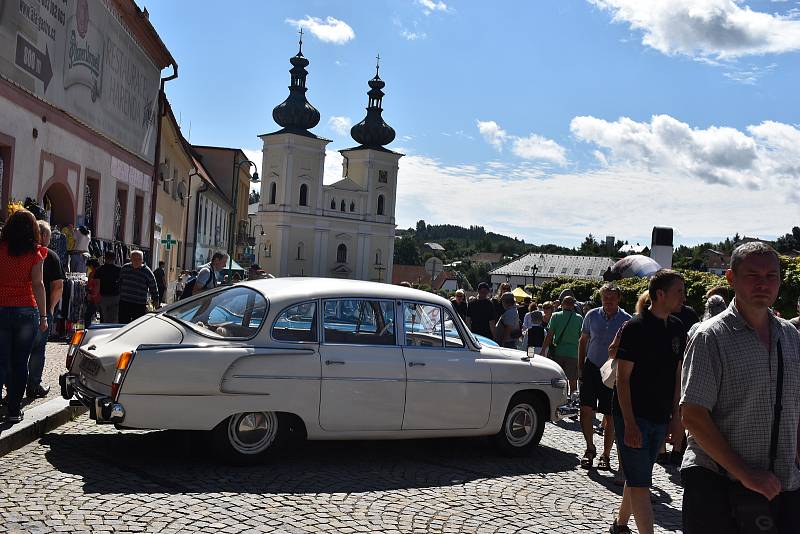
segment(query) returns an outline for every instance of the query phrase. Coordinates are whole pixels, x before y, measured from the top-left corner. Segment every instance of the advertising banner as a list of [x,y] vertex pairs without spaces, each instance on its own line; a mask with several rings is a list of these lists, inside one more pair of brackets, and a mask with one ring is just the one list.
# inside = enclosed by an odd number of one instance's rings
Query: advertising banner
[[67,112],[149,162],[154,162],[156,135],[157,96],[160,82],[160,72],[119,21],[112,5],[105,0],[0,0],[0,75],[25,88],[51,104]]

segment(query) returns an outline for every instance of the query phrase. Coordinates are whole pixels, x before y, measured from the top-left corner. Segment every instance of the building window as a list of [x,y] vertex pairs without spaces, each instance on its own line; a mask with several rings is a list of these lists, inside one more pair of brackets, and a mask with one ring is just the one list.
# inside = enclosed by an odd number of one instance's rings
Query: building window
[[589,276],[591,276],[593,271],[592,269],[587,269],[586,275]]
[[345,202],[344,200],[341,200],[340,207],[340,211],[345,212],[346,209]]
[[271,241],[266,241],[264,244],[264,256],[267,257],[271,257]]
[[580,268],[575,268],[573,274],[578,275],[580,270]]
[[384,215],[385,202],[383,194],[378,196],[377,207],[377,215]]
[[555,269],[555,266],[553,266],[549,268],[548,273],[554,273]]
[[114,238],[118,241],[125,242],[125,224],[127,216],[127,197],[128,193],[127,189],[117,189],[114,218]]
[[355,210],[355,202],[353,201],[351,201],[350,206],[350,212],[354,212]]
[[376,252],[375,259],[375,265],[378,266],[378,265],[382,265],[382,252],[379,248]]
[[269,204],[275,204],[276,202],[276,197],[277,187],[275,182],[272,182],[270,186],[269,199]]
[[562,268],[561,273],[562,274],[566,274],[567,270],[567,267],[563,267],[565,268]]
[[379,170],[378,173],[378,182],[381,183],[388,183],[388,171],[384,170]]
[[178,188],[178,195],[181,205],[181,206],[185,206],[187,188],[186,183],[185,181],[181,181]]
[[340,244],[337,248],[337,263],[346,263],[347,261],[347,249],[346,245],[342,244]]
[[331,199],[330,209],[333,210],[337,209],[336,208],[336,204],[335,199]]
[[299,242],[297,246],[297,255],[296,260],[303,260],[304,258],[304,246],[303,242]]
[[133,232],[133,242],[140,245],[142,242],[143,208],[144,202],[144,197],[140,195],[136,195],[134,209]]
[[308,187],[305,183],[300,186],[299,199],[299,205],[302,206],[307,206],[308,204]]

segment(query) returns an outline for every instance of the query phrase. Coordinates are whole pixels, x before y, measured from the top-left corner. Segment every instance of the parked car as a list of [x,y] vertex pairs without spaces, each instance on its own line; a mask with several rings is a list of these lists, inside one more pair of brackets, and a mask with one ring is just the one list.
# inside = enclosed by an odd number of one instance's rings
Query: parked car
[[371,282],[318,278],[262,279],[210,290],[157,310],[127,325],[99,325],[73,335],[66,359],[67,372],[59,378],[63,398],[75,398],[88,407],[91,419],[123,429],[185,429],[210,431],[214,445],[229,458],[247,461],[272,453],[294,435],[313,439],[392,439],[489,435],[508,454],[525,454],[540,442],[546,422],[560,419],[559,407],[566,403],[566,378],[559,365],[542,357],[529,358],[524,352],[485,345],[474,337],[446,299],[415,289]]

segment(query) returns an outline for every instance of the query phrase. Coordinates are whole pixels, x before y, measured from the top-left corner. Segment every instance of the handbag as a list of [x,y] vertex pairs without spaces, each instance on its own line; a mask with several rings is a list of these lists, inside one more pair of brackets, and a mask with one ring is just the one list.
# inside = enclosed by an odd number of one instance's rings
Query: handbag
[[601,366],[600,370],[601,378],[604,385],[609,388],[614,388],[616,382],[617,370],[617,358],[610,358]]
[[[770,506],[770,501],[760,493],[747,489],[739,482],[732,482],[729,487],[728,494],[730,505],[740,534],[779,534]],[[769,470],[774,472],[774,466],[777,455],[778,438],[782,407],[783,373],[783,357],[780,339],[777,345],[778,359],[776,393],[770,443]]]

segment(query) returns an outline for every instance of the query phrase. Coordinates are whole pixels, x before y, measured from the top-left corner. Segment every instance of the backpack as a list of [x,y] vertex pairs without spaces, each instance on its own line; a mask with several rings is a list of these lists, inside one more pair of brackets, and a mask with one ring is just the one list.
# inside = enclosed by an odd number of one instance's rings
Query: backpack
[[[197,275],[189,278],[185,284],[180,296],[178,300],[182,300],[192,296],[197,279]],[[207,289],[210,283],[214,288],[216,284],[215,283],[216,277],[215,273],[209,268],[210,272],[209,277],[203,289]]]

